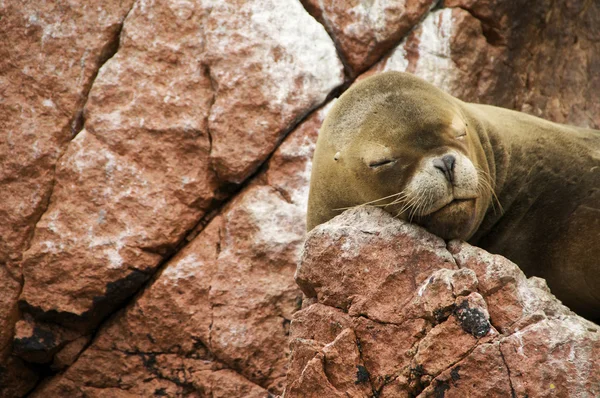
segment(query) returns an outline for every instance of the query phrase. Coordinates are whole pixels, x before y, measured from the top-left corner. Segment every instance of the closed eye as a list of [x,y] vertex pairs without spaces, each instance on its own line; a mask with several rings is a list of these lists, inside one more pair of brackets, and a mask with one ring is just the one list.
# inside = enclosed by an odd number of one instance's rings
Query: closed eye
[[383,159],[373,162],[369,163],[368,167],[369,166],[371,168],[378,168],[383,166],[392,164],[396,162],[396,160],[392,159]]

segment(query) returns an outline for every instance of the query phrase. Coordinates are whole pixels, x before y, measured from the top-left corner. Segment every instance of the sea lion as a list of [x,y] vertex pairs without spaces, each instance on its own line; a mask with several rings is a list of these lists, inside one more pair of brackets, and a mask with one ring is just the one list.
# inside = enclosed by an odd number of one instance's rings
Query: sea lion
[[380,206],[400,218],[419,224],[444,239],[461,239],[513,260],[526,274],[545,278],[554,294],[573,310],[589,319],[600,320],[600,131],[557,124],[526,114],[497,107],[463,102],[408,73],[386,72],[363,80],[346,91],[331,108],[321,128],[313,161],[307,217],[308,230],[334,217],[345,209],[359,205]]

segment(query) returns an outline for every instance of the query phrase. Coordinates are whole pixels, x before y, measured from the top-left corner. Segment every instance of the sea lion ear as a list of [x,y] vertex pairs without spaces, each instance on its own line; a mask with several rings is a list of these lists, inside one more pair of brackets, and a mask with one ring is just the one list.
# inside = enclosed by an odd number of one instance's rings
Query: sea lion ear
[[341,156],[341,152],[339,151],[335,153],[334,157],[334,161],[338,161],[339,160]]

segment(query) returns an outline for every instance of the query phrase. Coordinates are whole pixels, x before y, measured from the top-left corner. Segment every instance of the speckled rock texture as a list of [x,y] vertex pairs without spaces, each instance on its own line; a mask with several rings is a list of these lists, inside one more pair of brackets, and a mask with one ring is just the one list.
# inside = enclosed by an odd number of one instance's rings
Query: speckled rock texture
[[543,397],[548,396],[591,397],[600,395],[600,327],[574,314],[551,294],[544,280],[534,277],[527,279],[517,266],[506,259],[459,241],[445,242],[421,228],[396,219],[381,209],[365,207],[350,210],[311,231],[308,235],[295,277],[307,299],[303,309],[295,313],[291,325],[291,359],[285,397],[325,396],[356,397]]
[[[41,396],[266,396],[283,392],[290,353],[288,345],[290,319],[301,306],[302,294],[292,278],[302,245],[311,155],[318,130],[332,100],[357,79],[386,69],[412,72],[465,100],[501,105],[562,122],[591,127],[600,127],[600,5],[588,0],[553,2],[447,0],[443,3],[427,0],[386,1],[240,0],[112,0],[96,3],[61,0],[49,2],[7,0],[0,3],[0,292],[0,397]],[[366,364],[351,343],[361,328],[343,333],[338,344],[326,352],[338,370]],[[494,307],[492,294],[485,298],[491,316],[509,323],[521,316],[512,301]],[[341,374],[335,384],[362,394],[366,387]],[[373,292],[366,291],[354,309],[375,311]],[[307,347],[293,354],[315,359]],[[462,275],[466,290],[472,275]]]

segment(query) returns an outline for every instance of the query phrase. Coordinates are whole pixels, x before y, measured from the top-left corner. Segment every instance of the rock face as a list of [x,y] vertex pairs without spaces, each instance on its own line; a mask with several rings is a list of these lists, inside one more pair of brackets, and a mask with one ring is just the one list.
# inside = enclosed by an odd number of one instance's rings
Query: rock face
[[307,238],[295,277],[307,299],[307,306],[294,314],[291,326],[291,359],[285,397],[355,396],[404,397],[577,396],[597,396],[600,392],[600,327],[574,314],[551,294],[544,280],[534,277],[527,279],[517,266],[506,259],[459,241],[444,242],[421,228],[396,219],[379,209],[366,207],[350,210],[311,231]]
[[268,391],[283,391],[288,356],[287,351],[289,325],[292,315],[300,306],[302,296],[292,278],[304,236],[308,178],[310,174],[310,162],[318,130],[327,109],[322,109],[312,115],[282,143],[269,162],[269,169],[236,197],[220,214],[213,218],[195,239],[168,262],[164,270],[131,305],[108,322],[85,352],[62,374],[36,390],[35,396],[95,396],[108,389],[116,395],[123,391],[136,396],[166,395],[171,396],[187,395],[194,391],[203,396],[269,396]]
[[325,26],[329,34],[333,37],[351,76],[355,76],[369,67],[391,48],[418,23],[434,4],[434,0],[378,1],[366,2],[358,0],[301,0],[308,11]]
[[[374,70],[399,70],[414,73],[464,100],[502,106],[560,122],[596,128],[600,125],[600,105],[593,98],[593,93],[600,89],[600,78],[597,72],[600,62],[600,29],[593,22],[600,14],[600,2],[571,1],[551,4],[542,2],[532,7],[531,3],[521,0],[510,2],[493,1],[452,0],[443,2],[446,7],[432,12],[394,49],[375,66]],[[573,18],[581,18],[579,23],[575,23]]]
[[[385,1],[207,0],[107,1],[94,5],[66,1],[42,2],[0,1],[0,328],[0,397],[32,395],[172,395],[259,396],[282,393],[288,357],[289,320],[300,305],[301,293],[292,278],[301,245],[312,150],[328,102],[357,79],[382,70],[405,70],[419,75],[463,99],[505,106],[581,126],[600,127],[600,110],[596,95],[600,90],[600,5],[589,1],[548,2],[447,0],[442,4],[428,0]],[[337,368],[367,365],[351,344],[357,328],[326,352]],[[511,300],[492,308],[492,293],[486,299],[491,317],[509,322],[521,316]],[[362,304],[354,302],[354,309],[371,308],[377,292],[364,292]],[[363,392],[365,387],[340,374],[335,383]],[[307,350],[293,354],[315,357]]]

